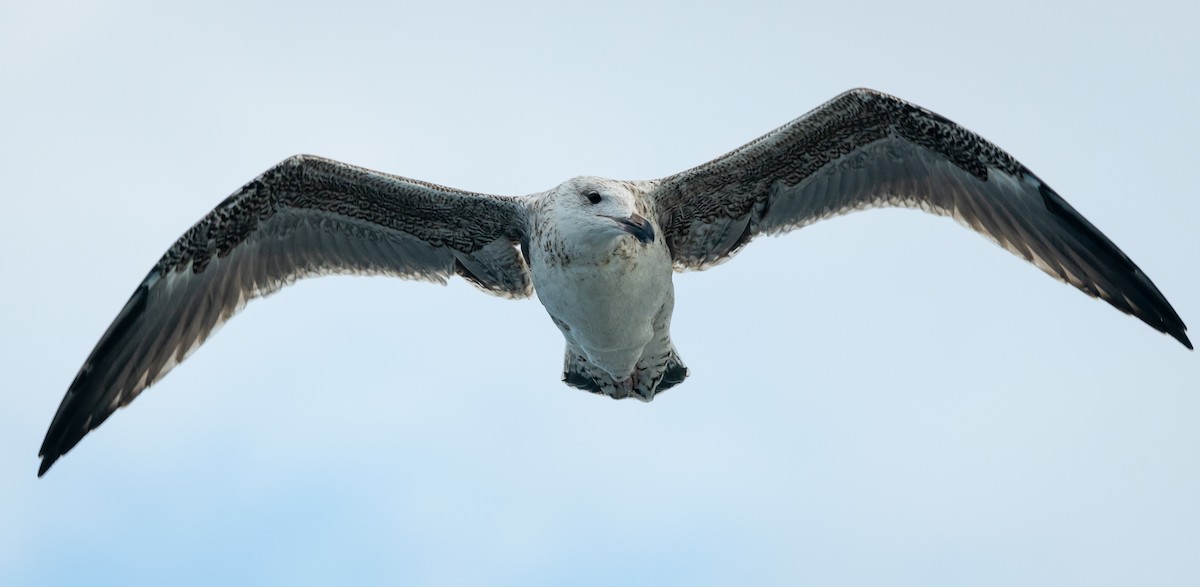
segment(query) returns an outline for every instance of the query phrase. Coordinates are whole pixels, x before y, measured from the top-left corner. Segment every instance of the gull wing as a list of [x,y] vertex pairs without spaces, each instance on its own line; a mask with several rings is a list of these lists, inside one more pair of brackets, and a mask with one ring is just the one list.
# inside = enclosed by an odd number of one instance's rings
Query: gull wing
[[1148,277],[1113,243],[1021,163],[985,139],[939,115],[889,95],[865,89],[848,91],[805,115],[740,148],[704,165],[651,183],[650,195],[677,270],[703,269],[726,260],[757,235],[783,233],[829,217],[876,207],[907,207],[951,217],[1055,277],[1134,316],[1192,349],[1184,323]]
[[299,278],[329,274],[372,274],[442,282],[456,273],[489,293],[512,298],[527,297],[533,292],[528,267],[516,248],[526,228],[525,208],[518,199],[470,193],[355,167],[323,158],[303,155],[286,159],[234,193],[177,240],[151,270],[94,348],[66,393],[42,443],[39,476],[118,408],[126,405],[185,358],[251,300],[271,293]]

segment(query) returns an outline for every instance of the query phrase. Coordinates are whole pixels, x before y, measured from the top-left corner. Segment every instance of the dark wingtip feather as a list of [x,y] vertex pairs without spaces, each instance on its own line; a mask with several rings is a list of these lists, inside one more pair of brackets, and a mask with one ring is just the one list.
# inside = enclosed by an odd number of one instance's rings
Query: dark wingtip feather
[[40,463],[37,476],[41,478],[57,459],[57,457],[45,456],[43,454],[41,463]]
[[1186,325],[1163,295],[1143,271],[1093,225],[1062,199],[1052,188],[1038,179],[1038,190],[1047,209],[1064,225],[1071,237],[1075,239],[1088,251],[1101,259],[1108,270],[1109,276],[1122,289],[1117,295],[1102,298],[1112,306],[1141,320],[1148,325],[1173,337],[1189,349],[1193,348],[1186,335]]
[[1186,334],[1184,329],[1179,331],[1170,333],[1173,337],[1185,346],[1188,350],[1194,350],[1193,346]]
[[113,355],[119,352],[138,321],[145,312],[149,284],[154,274],[153,270],[137,289],[91,353],[68,389],[47,431],[38,454],[43,459],[39,467],[38,477],[42,476],[59,458],[67,453],[89,432],[101,424],[109,414],[96,411],[97,406],[110,399],[93,388],[98,384],[93,369],[95,365],[110,362]]

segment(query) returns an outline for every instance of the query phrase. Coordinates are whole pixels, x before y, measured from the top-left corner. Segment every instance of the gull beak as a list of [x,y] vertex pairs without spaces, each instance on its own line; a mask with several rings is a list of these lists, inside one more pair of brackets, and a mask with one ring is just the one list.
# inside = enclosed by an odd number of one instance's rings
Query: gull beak
[[609,216],[609,218],[618,224],[622,230],[632,235],[643,243],[649,243],[653,242],[655,235],[654,229],[651,223],[644,217],[636,213],[634,213],[627,218]]

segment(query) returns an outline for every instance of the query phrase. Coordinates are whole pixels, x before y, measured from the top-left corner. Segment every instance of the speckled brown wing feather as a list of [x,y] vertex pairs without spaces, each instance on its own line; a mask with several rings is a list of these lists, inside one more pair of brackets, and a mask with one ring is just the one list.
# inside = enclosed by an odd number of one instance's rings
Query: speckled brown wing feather
[[677,269],[702,269],[727,259],[757,235],[782,233],[825,218],[867,208],[887,206],[910,207],[953,218],[1041,268],[1045,272],[1140,319],[1191,348],[1184,323],[1145,274],[1108,239],[1022,164],[983,138],[934,113],[891,96],[859,88],[843,94],[802,117],[710,163],[658,181],[650,196]]
[[39,476],[115,410],[126,405],[199,346],[219,326],[255,298],[264,296],[301,277],[336,273],[377,274],[442,282],[457,273],[491,294],[524,298],[533,292],[528,268],[516,247],[526,229],[525,209],[517,199],[469,193],[372,171],[313,156],[297,156],[284,161],[237,191],[191,228],[160,259],[101,338],[67,391],[42,444]]

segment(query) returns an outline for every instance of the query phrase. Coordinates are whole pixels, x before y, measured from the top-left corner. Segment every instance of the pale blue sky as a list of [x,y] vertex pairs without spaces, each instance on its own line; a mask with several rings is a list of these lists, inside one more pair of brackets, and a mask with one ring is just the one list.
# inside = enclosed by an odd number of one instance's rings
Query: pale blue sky
[[1,216],[0,356],[10,403],[0,414],[0,585],[201,585],[226,584],[599,585],[1194,585],[1200,583],[1200,359],[1174,341],[1045,275],[950,221],[905,210],[858,213],[753,244],[732,262],[707,272],[678,275],[674,339],[693,376],[649,405],[604,400],[560,384],[562,339],[538,303],[491,299],[460,280],[443,287],[381,278],[328,278],[304,282],[249,307],[182,366],[87,438],[38,481],[36,448],[62,395],[88,352],[152,263],[176,237],[241,184],[288,155],[306,152],[460,188],[505,194],[532,194],[581,173],[639,180],[666,175],[718,156],[856,85],[873,87],[919,103],[986,136],[1029,166],[1135,259],[1194,329],[1200,324],[1195,167],[1200,75],[1195,3],[1012,3],[975,7],[962,3],[637,3],[571,8],[554,3],[270,3],[210,2],[182,10],[151,2],[44,2],[6,5],[0,27],[0,170],[6,211]]

